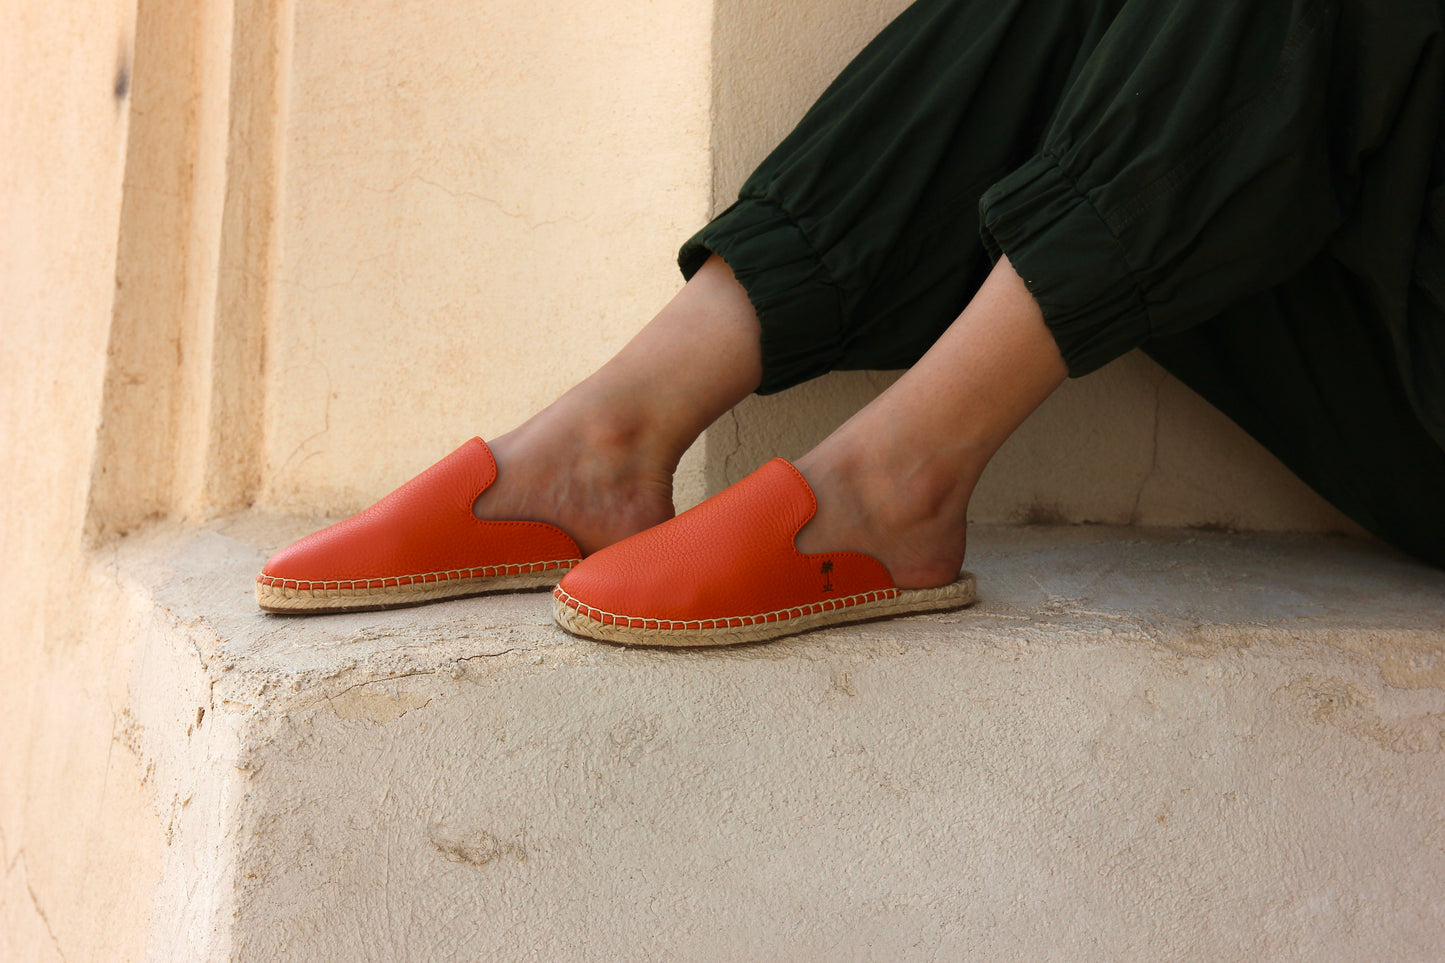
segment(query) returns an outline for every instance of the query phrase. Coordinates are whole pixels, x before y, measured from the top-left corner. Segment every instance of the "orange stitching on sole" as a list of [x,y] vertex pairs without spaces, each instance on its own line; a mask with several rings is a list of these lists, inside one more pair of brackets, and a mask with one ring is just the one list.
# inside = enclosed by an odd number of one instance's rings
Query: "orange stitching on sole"
[[476,579],[541,572],[565,567],[569,569],[580,562],[581,558],[572,558],[458,570],[440,571],[398,576],[381,576],[362,579],[310,581],[279,578],[261,573],[256,576],[257,583],[275,588],[297,591],[318,591],[325,592],[406,587],[417,583],[430,584],[451,580]]
[[971,573],[962,573],[957,581],[932,589],[886,589],[754,615],[687,621],[647,619],[619,615],[588,606],[558,587],[554,589],[554,617],[561,627],[583,637],[624,643],[680,646],[733,644],[759,641],[837,624],[879,617],[898,616],[963,607],[976,601],[975,580]]
[[[570,608],[595,621],[627,628],[641,628],[662,631],[695,631],[749,626],[771,622],[782,622],[863,604],[898,599],[906,590],[895,588],[883,589],[835,599],[830,599],[808,605],[750,615],[718,617],[713,619],[684,621],[648,619],[625,616],[588,606],[558,586],[553,591],[553,596]],[[959,581],[939,588],[944,589],[969,580],[972,576],[961,576]]]

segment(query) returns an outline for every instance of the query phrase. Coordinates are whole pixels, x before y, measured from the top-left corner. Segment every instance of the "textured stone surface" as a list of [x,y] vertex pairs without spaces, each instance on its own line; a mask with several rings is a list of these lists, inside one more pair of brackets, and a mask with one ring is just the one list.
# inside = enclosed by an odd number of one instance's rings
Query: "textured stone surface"
[[970,556],[984,602],[970,611],[834,629],[760,646],[684,652],[619,648],[572,639],[551,626],[547,594],[495,596],[385,613],[285,618],[254,612],[249,579],[268,551],[313,523],[240,519],[188,534],[162,531],[127,541],[109,564],[130,597],[153,596],[158,615],[132,684],[139,745],[173,830],[150,953],[164,959],[1155,959],[1431,959],[1445,940],[1445,626],[1445,577],[1359,540],[1085,528],[975,529]]

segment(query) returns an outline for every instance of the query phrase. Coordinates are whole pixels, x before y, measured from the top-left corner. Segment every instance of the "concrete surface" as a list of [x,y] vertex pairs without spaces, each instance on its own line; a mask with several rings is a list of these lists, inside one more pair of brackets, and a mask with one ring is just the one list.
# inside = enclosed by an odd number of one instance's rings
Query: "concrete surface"
[[122,540],[96,569],[96,592],[144,634],[131,682],[129,746],[154,788],[169,845],[147,953],[160,960],[376,960],[499,959],[884,960],[1439,959],[1445,930],[1445,576],[1357,539],[1077,528],[974,528],[970,561],[984,601],[969,611],[828,630],[770,644],[704,651],[635,650],[575,640],[552,626],[546,593],[494,596],[390,612],[321,617],[266,617],[253,608],[250,578],[270,550],[315,525],[314,520],[238,517],[197,532],[165,528]]
[[76,590],[86,571],[84,531],[108,359],[132,92],[135,0],[98,0],[60,5],[37,0],[7,0],[0,13],[0,294],[0,569],[0,905],[0,960],[30,963],[67,957],[71,962],[140,959],[147,939],[149,907],[165,845],[132,754],[114,752],[115,714],[125,702],[129,644],[77,615]]

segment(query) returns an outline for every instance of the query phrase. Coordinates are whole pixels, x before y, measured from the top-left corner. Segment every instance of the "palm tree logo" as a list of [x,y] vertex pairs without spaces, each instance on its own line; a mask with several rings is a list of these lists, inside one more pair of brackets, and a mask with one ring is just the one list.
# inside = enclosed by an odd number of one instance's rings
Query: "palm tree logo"
[[833,591],[830,576],[835,564],[830,560],[822,563],[820,572],[825,576],[825,584],[823,588],[824,593]]

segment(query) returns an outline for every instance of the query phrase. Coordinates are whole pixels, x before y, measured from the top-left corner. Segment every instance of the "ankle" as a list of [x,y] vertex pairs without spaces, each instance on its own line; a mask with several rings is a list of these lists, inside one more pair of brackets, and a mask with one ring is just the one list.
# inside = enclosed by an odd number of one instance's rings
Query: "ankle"
[[593,453],[620,466],[633,465],[652,471],[662,469],[672,474],[686,449],[700,433],[681,423],[674,406],[648,401],[645,392],[634,390],[612,390],[608,386],[584,382],[537,415],[523,427],[554,436],[560,433],[578,450]]
[[969,500],[978,475],[970,466],[961,466],[956,459],[942,459],[925,452],[902,457],[896,453],[885,455],[865,449],[830,452],[816,450],[798,461],[799,470],[811,481],[816,477],[821,488],[856,503],[855,511],[879,527],[899,529],[939,525],[962,526],[965,522]]
[[479,518],[540,521],[558,526],[570,535],[586,555],[673,516],[671,465],[660,462],[641,444],[639,430],[608,418],[563,417],[566,413],[550,409],[490,443],[498,466],[497,481],[477,498],[472,509]]
[[975,474],[948,461],[925,456],[905,457],[861,450],[823,448],[799,459],[797,466],[812,486],[819,503],[814,519],[800,531],[796,544],[802,552],[859,551],[877,558],[888,570],[898,587],[923,588],[945,584],[956,578],[966,551],[967,509]]

